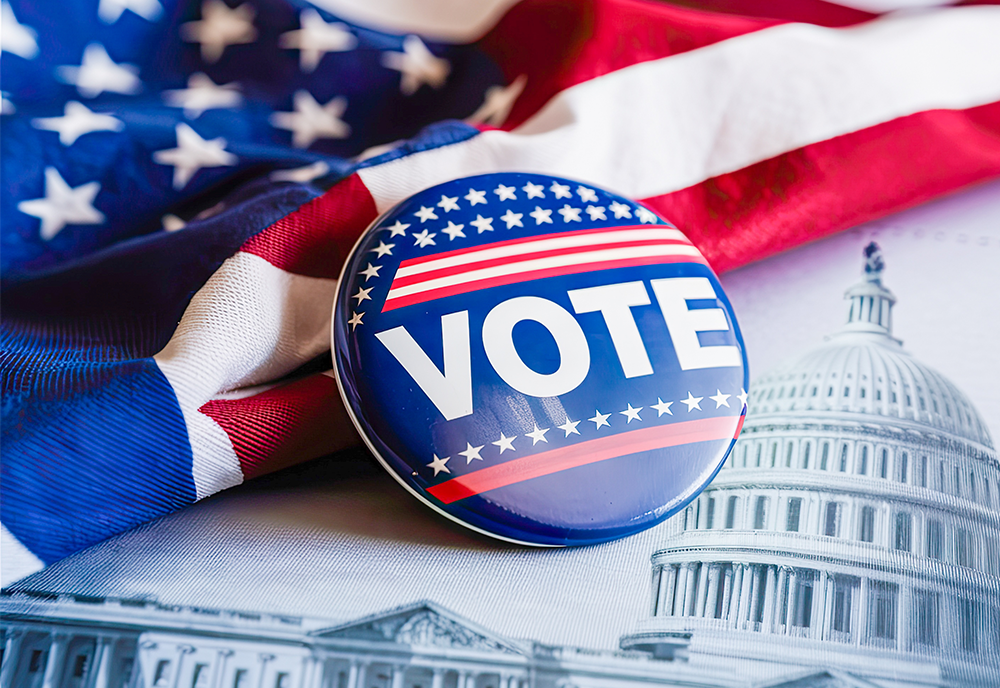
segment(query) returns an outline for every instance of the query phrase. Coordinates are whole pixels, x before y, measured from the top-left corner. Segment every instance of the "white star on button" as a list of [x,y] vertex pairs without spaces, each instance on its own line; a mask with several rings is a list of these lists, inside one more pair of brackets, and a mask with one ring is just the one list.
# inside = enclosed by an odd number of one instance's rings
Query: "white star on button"
[[458,454],[467,458],[467,465],[471,463],[472,460],[483,460],[480,454],[485,445],[474,447],[468,441],[466,450],[458,453]]
[[467,200],[470,204],[470,206],[474,206],[478,204],[487,204],[487,201],[485,197],[487,191],[483,190],[477,190],[470,188],[468,193],[463,198]]
[[415,240],[415,246],[423,248],[429,245],[436,245],[434,238],[437,233],[430,233],[426,228],[423,231],[412,235]]
[[387,244],[383,241],[380,241],[378,246],[370,250],[370,252],[374,252],[378,254],[376,258],[380,258],[386,255],[392,255],[392,250],[395,246],[395,244]]
[[585,209],[589,216],[591,221],[600,220],[606,220],[605,208],[601,206],[587,206]]
[[424,206],[422,206],[414,215],[423,223],[430,219],[439,219],[433,208]]
[[607,419],[609,418],[611,414],[602,414],[597,410],[595,410],[596,415],[588,420],[595,423],[595,429],[598,429],[603,426],[611,426]]
[[60,117],[36,118],[31,121],[33,128],[58,132],[60,143],[67,146],[71,145],[81,136],[88,133],[103,131],[121,131],[125,125],[118,119],[110,115],[95,113],[82,104],[76,101],[68,101],[64,107],[64,115]]
[[528,214],[535,219],[537,225],[545,223],[552,224],[551,216],[552,210],[550,209],[542,209],[538,206],[536,206],[535,210]]
[[341,139],[350,136],[351,129],[349,125],[340,119],[347,107],[347,99],[341,96],[335,97],[321,106],[308,91],[301,89],[295,92],[293,99],[294,112],[275,112],[270,115],[269,121],[273,127],[288,130],[293,133],[292,142],[295,147],[307,148],[319,138]]
[[477,233],[482,233],[486,231],[493,231],[493,227],[492,224],[493,218],[485,218],[477,214],[477,219],[470,222],[471,225],[477,228]]
[[567,437],[571,434],[575,434],[579,435],[580,433],[577,429],[577,427],[581,421],[571,421],[567,415],[566,423],[557,427],[565,432],[565,437]]
[[631,209],[626,205],[617,201],[615,201],[610,204],[610,208],[616,219],[627,218],[631,218]]
[[511,200],[516,200],[515,191],[515,187],[511,186],[507,186],[500,184],[493,192],[498,196],[498,201]]
[[553,181],[549,188],[553,193],[556,199],[563,198],[571,198],[572,194],[568,185],[559,184],[558,182]]
[[507,449],[515,451],[512,442],[518,436],[506,437],[501,431],[500,440],[490,443],[499,447],[499,453],[502,455]]
[[663,402],[661,398],[657,397],[657,403],[650,407],[656,409],[658,413],[658,417],[662,416],[665,413],[669,415],[673,415],[670,407],[673,402]]
[[425,466],[434,470],[434,476],[436,477],[440,472],[451,473],[451,471],[446,467],[446,463],[450,460],[450,457],[441,458],[434,454],[433,455],[433,461]]
[[71,189],[55,167],[45,167],[45,197],[18,202],[18,208],[21,212],[41,219],[40,235],[44,241],[52,240],[67,224],[83,225],[98,224],[105,222],[105,216],[93,206],[93,202],[101,187],[100,182],[92,181]]
[[748,393],[742,388],[741,387],[741,392],[738,396],[738,397],[743,405],[747,405]]
[[688,407],[688,412],[690,412],[694,409],[702,410],[699,403],[703,400],[703,397],[693,397],[689,391],[688,398],[680,401]]
[[279,38],[279,47],[300,50],[300,70],[307,73],[313,72],[327,52],[338,52],[349,51],[357,46],[357,40],[344,23],[336,22],[327,23],[315,9],[304,9],[299,15],[300,29],[282,33]]
[[365,283],[372,277],[379,277],[379,271],[382,266],[380,265],[374,265],[369,262],[366,269],[360,271],[358,275],[365,275]]
[[459,210],[459,207],[457,203],[457,197],[449,197],[442,195],[441,199],[437,205],[445,212],[449,212],[452,210]]
[[627,409],[618,413],[627,417],[627,424],[634,420],[641,421],[641,418],[639,414],[643,407],[633,408],[629,402]]
[[595,203],[598,201],[598,197],[593,189],[587,188],[579,185],[576,190],[577,194],[580,196],[581,202],[590,202]]
[[400,90],[403,95],[413,95],[422,85],[426,84],[436,89],[440,89],[444,85],[451,70],[448,60],[434,56],[427,48],[425,44],[415,35],[407,35],[403,41],[403,52],[387,52],[382,55],[382,64],[386,67],[401,72]]
[[352,318],[348,322],[352,328],[352,332],[356,330],[357,326],[362,324],[362,318],[364,314],[363,312],[359,313],[354,311]]
[[125,10],[130,10],[142,18],[152,22],[157,21],[162,13],[162,6],[158,0],[100,0],[98,11],[99,18],[107,24],[116,23]]
[[637,216],[640,221],[645,224],[651,224],[656,223],[657,219],[656,215],[649,210],[643,207],[639,207],[636,211]]
[[358,300],[358,306],[365,300],[371,300],[370,293],[375,287],[367,288],[363,288],[359,286],[358,289],[358,293],[350,297]]
[[465,238],[466,236],[463,230],[465,224],[456,224],[450,221],[449,221],[447,226],[441,230],[441,231],[449,236],[450,241],[453,241],[455,238],[460,237]]
[[189,75],[186,89],[173,89],[165,90],[162,95],[167,106],[183,108],[185,116],[191,118],[197,118],[207,110],[239,107],[244,102],[237,83],[221,85],[215,83],[206,74],[199,72]]
[[257,31],[252,23],[257,11],[247,2],[235,8],[230,8],[221,0],[205,0],[201,7],[202,20],[184,23],[180,27],[180,35],[185,42],[196,42],[200,44],[202,59],[209,63],[216,63],[229,45],[247,44],[256,41]]
[[548,440],[544,436],[549,429],[550,428],[540,429],[538,427],[535,423],[533,432],[526,433],[526,436],[532,438],[532,447],[540,441],[546,442],[547,444]]
[[406,236],[406,229],[410,227],[410,224],[402,223],[401,221],[397,220],[395,224],[391,226],[384,228],[390,230],[390,238],[397,236]]
[[209,140],[202,139],[188,124],[180,123],[175,126],[177,148],[153,152],[153,159],[156,163],[174,166],[173,187],[178,190],[182,189],[199,170],[204,167],[233,166],[238,162],[237,156],[225,151],[226,140],[221,137]]
[[580,222],[581,220],[580,214],[582,209],[578,208],[573,208],[567,205],[557,211],[562,215],[564,222]]
[[497,85],[491,86],[486,89],[482,105],[464,121],[473,125],[485,123],[497,127],[502,126],[506,120],[514,103],[522,92],[527,80],[526,75],[520,75],[512,83],[505,87]]
[[94,98],[104,92],[111,92],[128,95],[138,93],[142,88],[142,83],[138,76],[139,68],[130,64],[117,64],[110,57],[103,46],[98,43],[91,43],[85,48],[80,66],[58,66],[55,71],[57,79],[64,83],[76,86],[80,95],[86,98]]
[[717,394],[708,398],[715,401],[717,409],[723,406],[730,407],[728,400],[728,398],[732,395],[728,394],[722,394],[720,390],[717,389]]
[[511,229],[513,226],[524,227],[521,221],[523,214],[519,213],[513,213],[509,208],[504,215],[499,218],[506,223],[507,229]]
[[537,198],[544,198],[544,187],[539,184],[535,184],[528,182],[521,188],[526,194],[526,199]]
[[32,60],[38,55],[37,32],[33,28],[19,23],[9,3],[5,1],[2,4],[2,16],[0,16],[0,48],[4,52],[9,52],[27,60]]

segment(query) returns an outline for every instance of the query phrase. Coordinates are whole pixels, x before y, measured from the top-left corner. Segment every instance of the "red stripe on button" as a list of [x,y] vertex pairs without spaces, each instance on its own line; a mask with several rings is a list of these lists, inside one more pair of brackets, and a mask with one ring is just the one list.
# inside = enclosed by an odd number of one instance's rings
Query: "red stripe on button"
[[554,449],[478,470],[449,480],[429,488],[427,492],[446,505],[488,491],[577,467],[645,451],[706,441],[732,440],[739,418],[731,415],[651,427],[607,436]]

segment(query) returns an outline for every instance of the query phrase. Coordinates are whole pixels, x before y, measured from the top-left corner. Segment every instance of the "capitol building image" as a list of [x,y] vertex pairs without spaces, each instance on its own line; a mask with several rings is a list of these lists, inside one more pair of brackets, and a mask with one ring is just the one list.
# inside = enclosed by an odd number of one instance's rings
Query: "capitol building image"
[[657,656],[723,665],[750,676],[788,675],[794,667],[833,666],[881,686],[1000,686],[1000,467],[990,434],[965,395],[943,376],[910,357],[892,331],[893,294],[882,284],[883,262],[876,244],[866,247],[864,280],[846,293],[850,309],[846,325],[815,351],[753,383],[740,441],[713,482],[672,524],[673,531],[653,555],[649,617],[621,641],[622,648],[647,650]]

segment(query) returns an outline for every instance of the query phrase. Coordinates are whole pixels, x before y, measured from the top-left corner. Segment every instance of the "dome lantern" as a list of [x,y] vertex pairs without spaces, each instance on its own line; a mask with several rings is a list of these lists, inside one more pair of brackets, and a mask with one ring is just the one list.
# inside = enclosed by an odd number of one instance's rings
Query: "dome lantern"
[[862,333],[869,333],[892,338],[892,327],[891,310],[896,301],[894,294],[882,285],[882,273],[885,267],[880,248],[875,242],[871,242],[864,249],[865,264],[863,281],[846,290],[845,298],[850,300],[850,308],[847,323],[841,332]]

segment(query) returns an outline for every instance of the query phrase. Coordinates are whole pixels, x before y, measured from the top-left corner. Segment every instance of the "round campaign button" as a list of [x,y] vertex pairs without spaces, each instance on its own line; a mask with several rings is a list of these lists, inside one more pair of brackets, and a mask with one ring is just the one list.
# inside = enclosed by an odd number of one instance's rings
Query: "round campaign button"
[[744,345],[730,304],[707,262],[681,231],[643,206],[589,184],[535,174],[501,173],[454,180],[417,193],[378,217],[357,243],[342,272],[333,315],[334,364],[340,389],[357,428],[377,459],[405,488],[436,511],[476,531],[517,543],[554,546],[596,543],[632,534],[658,523],[694,499],[722,465],[743,426],[748,370]]

